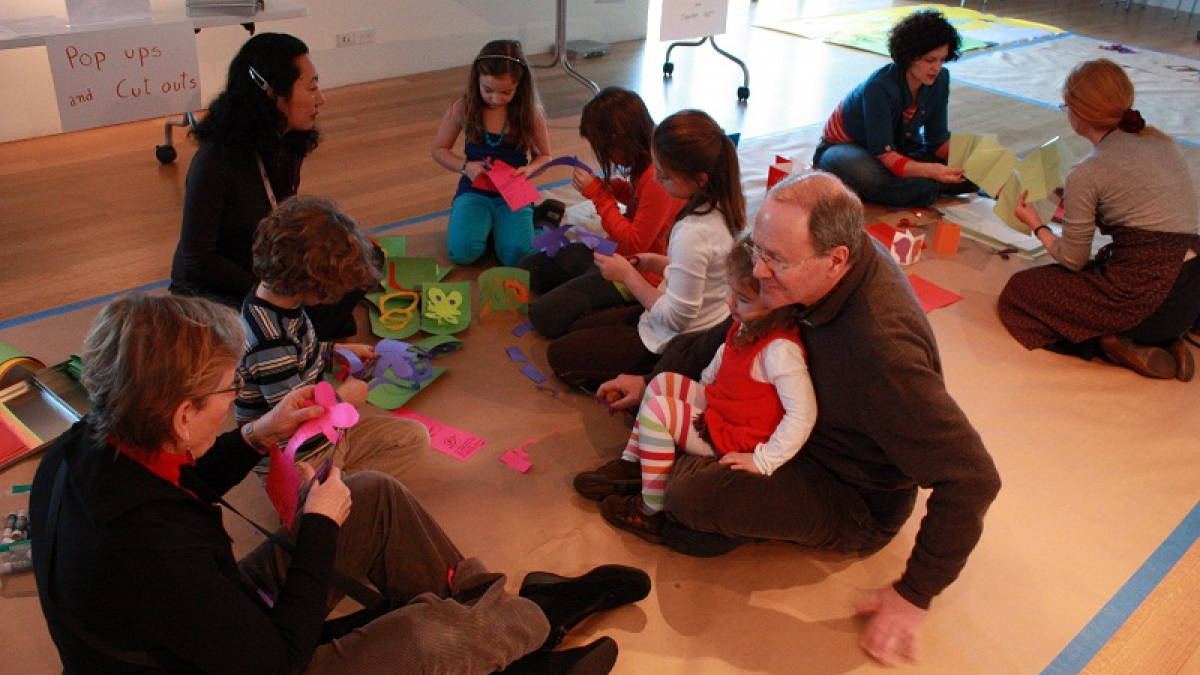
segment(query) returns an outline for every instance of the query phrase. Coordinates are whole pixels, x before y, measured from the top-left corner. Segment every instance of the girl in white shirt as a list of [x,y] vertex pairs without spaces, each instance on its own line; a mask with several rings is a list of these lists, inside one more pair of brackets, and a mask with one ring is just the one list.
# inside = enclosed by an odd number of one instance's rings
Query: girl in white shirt
[[[621,283],[638,304],[594,313],[574,322],[569,333],[549,343],[548,361],[555,374],[568,383],[590,389],[622,373],[649,374],[666,344],[678,334],[708,329],[728,317],[725,260],[736,235],[745,228],[745,206],[735,145],[716,122],[704,112],[686,109],[667,118],[655,129],[652,151],[656,179],[672,197],[685,200],[670,234],[667,256],[645,253],[628,258],[596,254],[595,261],[606,280]],[[663,282],[654,287],[641,275],[642,270],[662,274]]]

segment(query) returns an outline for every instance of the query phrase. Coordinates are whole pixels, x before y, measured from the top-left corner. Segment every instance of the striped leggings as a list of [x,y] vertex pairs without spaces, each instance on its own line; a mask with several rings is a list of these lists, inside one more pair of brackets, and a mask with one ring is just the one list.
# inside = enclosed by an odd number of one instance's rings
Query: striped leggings
[[694,455],[713,456],[717,454],[711,445],[699,437],[692,424],[696,416],[706,408],[705,385],[677,373],[663,372],[652,379],[643,397],[637,419],[621,459],[638,462],[641,466],[643,509],[651,514],[663,510],[666,485],[676,458],[677,448]]

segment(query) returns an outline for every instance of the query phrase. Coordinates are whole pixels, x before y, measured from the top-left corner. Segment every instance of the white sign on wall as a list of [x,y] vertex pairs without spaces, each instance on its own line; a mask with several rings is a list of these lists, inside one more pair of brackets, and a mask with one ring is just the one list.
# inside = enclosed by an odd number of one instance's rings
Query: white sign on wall
[[663,0],[660,36],[660,41],[673,41],[725,34],[726,30],[728,10],[728,0]]
[[199,67],[193,26],[190,22],[166,23],[49,36],[45,38],[63,131],[71,131],[181,113],[201,108]]

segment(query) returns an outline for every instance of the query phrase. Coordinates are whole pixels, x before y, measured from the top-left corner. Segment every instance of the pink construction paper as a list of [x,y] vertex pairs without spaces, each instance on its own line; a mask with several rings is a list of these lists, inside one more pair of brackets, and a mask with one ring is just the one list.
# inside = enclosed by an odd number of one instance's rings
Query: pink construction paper
[[512,212],[539,201],[540,196],[536,188],[523,176],[515,176],[513,167],[500,160],[492,160],[491,169],[478,175],[472,183],[472,187],[488,190],[495,190],[501,194]]
[[332,443],[338,443],[341,431],[356,424],[360,416],[354,406],[348,403],[339,403],[333,388],[327,381],[316,384],[314,395],[315,404],[324,408],[324,413],[318,418],[305,422],[295,433],[282,451],[276,446],[271,449],[269,471],[266,483],[267,494],[285,526],[290,528],[298,506],[298,491],[302,483],[301,476],[295,466],[295,454],[300,445],[317,434],[323,434]]
[[928,313],[962,300],[962,296],[937,285],[915,274],[907,275],[924,312]]
[[499,460],[514,469],[522,473],[527,473],[532,467],[532,463],[522,448],[515,448],[508,450],[500,456]]
[[428,429],[431,439],[430,445],[433,449],[450,456],[460,461],[466,461],[487,443],[485,439],[475,436],[409,410],[401,408],[394,411],[393,416],[410,419],[420,422]]

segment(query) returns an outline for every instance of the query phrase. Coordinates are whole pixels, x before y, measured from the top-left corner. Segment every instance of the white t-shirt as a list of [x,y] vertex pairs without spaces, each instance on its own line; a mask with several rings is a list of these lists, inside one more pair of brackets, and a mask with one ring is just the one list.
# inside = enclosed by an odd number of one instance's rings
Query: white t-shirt
[[664,279],[659,288],[664,294],[640,318],[638,329],[643,344],[653,353],[661,353],[667,342],[678,334],[707,329],[721,322],[728,316],[727,298],[726,260],[734,240],[728,229],[723,215],[716,209],[706,214],[687,216],[673,226],[668,243],[668,265],[664,271]]

